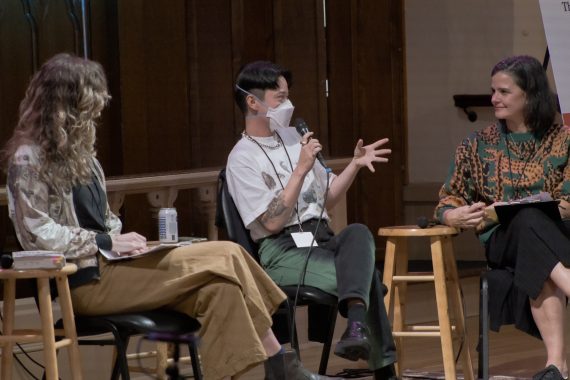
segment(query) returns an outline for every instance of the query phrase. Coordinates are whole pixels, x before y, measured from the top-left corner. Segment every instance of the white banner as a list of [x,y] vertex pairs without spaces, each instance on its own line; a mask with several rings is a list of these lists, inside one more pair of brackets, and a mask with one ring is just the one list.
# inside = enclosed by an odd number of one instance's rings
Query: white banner
[[565,124],[570,126],[570,1],[550,0],[540,0],[540,5],[545,33],[549,49],[551,62],[559,100]]

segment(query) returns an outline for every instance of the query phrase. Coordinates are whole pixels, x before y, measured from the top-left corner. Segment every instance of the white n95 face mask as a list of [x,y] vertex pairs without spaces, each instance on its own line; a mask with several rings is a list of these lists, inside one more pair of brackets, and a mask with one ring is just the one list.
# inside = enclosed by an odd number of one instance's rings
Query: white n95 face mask
[[270,119],[270,130],[273,131],[278,127],[289,127],[293,112],[294,112],[294,107],[291,101],[288,99],[275,108],[268,107],[265,102],[264,102],[255,95],[237,85],[236,86],[237,89],[247,94],[252,96],[256,99],[267,108],[265,116]]
[[277,127],[289,127],[293,112],[294,112],[294,106],[290,100],[286,100],[277,107],[273,108],[268,108],[265,116],[270,119],[270,128],[273,132]]

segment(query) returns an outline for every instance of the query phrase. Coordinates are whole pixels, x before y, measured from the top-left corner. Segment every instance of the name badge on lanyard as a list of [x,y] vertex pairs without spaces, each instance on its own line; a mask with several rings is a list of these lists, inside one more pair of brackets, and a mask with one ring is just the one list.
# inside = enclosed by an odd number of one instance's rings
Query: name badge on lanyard
[[311,246],[311,242],[313,242],[313,246],[318,246],[317,242],[313,240],[313,236],[312,232],[294,232],[296,233],[291,233],[291,237],[292,237],[295,243],[298,248],[307,247]]

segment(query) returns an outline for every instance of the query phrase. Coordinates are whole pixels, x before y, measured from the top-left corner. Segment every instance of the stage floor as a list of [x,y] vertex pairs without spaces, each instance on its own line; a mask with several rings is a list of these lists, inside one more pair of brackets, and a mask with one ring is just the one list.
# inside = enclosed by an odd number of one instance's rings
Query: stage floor
[[[544,367],[546,356],[542,342],[517,330],[512,326],[504,326],[500,333],[490,332],[490,374],[494,380],[513,379],[531,379],[532,375]],[[444,379],[441,351],[439,338],[409,338],[404,341],[404,360],[405,378],[410,380],[425,379]],[[477,303],[477,298],[474,292],[478,290],[478,278],[472,278],[468,280],[463,279],[465,297],[468,311],[467,326],[468,339],[475,375],[477,371],[477,353],[476,349],[478,334],[478,323],[477,310],[473,310]],[[303,362],[306,367],[314,371],[318,370],[322,344],[309,342],[304,344],[301,353]],[[337,357],[331,353],[327,374],[333,375],[347,369],[366,368],[366,362],[351,362]],[[263,378],[263,366],[258,366],[243,376],[243,380],[257,380]],[[335,341],[339,338],[345,325],[345,320],[339,317],[335,337]],[[299,321],[301,335],[303,329],[301,317]],[[566,339],[570,339],[570,333],[567,328]],[[462,379],[462,374],[459,367],[458,376]],[[372,377],[365,377],[361,379],[372,379]]]

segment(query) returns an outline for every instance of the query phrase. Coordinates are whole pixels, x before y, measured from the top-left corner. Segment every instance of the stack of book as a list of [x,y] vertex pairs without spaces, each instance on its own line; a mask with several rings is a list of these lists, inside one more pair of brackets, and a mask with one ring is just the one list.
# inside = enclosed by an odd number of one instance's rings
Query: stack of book
[[66,264],[65,257],[62,253],[53,251],[18,251],[12,253],[13,261],[13,269],[18,270],[43,269],[60,269]]

